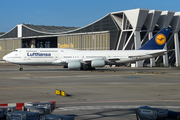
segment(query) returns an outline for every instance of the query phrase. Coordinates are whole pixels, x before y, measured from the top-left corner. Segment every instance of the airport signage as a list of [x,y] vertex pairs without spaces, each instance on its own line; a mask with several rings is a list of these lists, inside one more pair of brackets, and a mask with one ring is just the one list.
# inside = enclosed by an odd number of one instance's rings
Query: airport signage
[[58,43],[58,48],[74,48],[74,44],[73,43],[65,44],[66,43],[62,44]]

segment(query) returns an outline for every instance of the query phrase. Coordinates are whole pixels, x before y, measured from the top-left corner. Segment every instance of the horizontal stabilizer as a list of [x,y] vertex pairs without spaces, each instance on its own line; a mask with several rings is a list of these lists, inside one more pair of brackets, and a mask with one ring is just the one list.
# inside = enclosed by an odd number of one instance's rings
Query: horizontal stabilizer
[[171,50],[167,50],[154,53],[148,53],[148,55],[159,56],[161,56],[168,52],[173,51],[175,50],[173,49]]

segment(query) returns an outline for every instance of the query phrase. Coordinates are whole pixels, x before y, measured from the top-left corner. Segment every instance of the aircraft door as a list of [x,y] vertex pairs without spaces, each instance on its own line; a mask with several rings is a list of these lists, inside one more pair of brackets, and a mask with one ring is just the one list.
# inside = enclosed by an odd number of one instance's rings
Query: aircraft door
[[27,60],[31,60],[31,56],[29,56],[28,57],[27,52],[25,52],[26,54],[24,55],[27,55]]
[[58,53],[59,52],[55,53],[55,60],[58,60]]
[[21,50],[18,50],[18,56],[21,57]]
[[111,57],[110,53],[109,55],[108,53],[106,56],[106,59]]
[[[43,59],[40,57],[35,59],[37,60],[35,61],[38,61],[38,65],[39,64],[43,62],[45,62],[45,59]],[[41,53],[39,49],[38,48],[37,53]]]
[[85,59],[86,57],[83,53],[81,56],[81,59]]
[[60,50],[59,52],[58,50],[58,59],[63,59],[64,57],[64,50]]
[[19,50],[20,54],[23,58],[23,60],[27,60],[27,54],[24,50],[24,52],[20,50],[20,52]]

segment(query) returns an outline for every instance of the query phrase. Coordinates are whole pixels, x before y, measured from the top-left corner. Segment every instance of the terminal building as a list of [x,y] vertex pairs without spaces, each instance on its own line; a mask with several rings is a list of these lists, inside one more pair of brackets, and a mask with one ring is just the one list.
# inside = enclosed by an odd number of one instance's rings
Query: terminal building
[[168,39],[164,49],[175,49],[173,52],[169,52],[165,55],[150,59],[136,62],[136,67],[151,66],[173,66],[180,67],[180,53],[179,49],[180,29],[180,12],[168,11],[155,10],[143,9],[133,9],[131,10],[113,12],[108,14],[96,21],[86,26],[80,28],[76,27],[68,27],[60,26],[62,27],[54,26],[35,25],[29,24],[20,24],[16,26],[6,33],[0,34],[0,60],[2,60],[3,56],[7,54],[17,48],[62,48],[82,50],[132,50],[140,48],[144,44],[151,38],[160,30],[163,28],[171,27],[171,32]]

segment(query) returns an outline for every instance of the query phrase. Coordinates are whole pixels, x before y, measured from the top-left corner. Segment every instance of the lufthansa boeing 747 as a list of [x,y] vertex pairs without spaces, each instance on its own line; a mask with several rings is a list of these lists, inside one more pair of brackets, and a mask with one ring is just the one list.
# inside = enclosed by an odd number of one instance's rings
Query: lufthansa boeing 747
[[57,48],[22,48],[16,49],[12,52],[8,54],[3,57],[4,60],[11,63],[18,64],[20,67],[20,72],[24,69],[20,66],[22,65],[59,65],[69,69],[82,69],[86,70],[89,69],[93,69],[96,67],[103,67],[106,65],[120,65],[118,64],[133,62],[146,59],[164,55],[164,54],[169,51],[163,49],[167,39],[171,30],[170,28],[163,28],[162,30],[158,32],[155,36],[143,45],[142,47],[137,50],[84,50],[65,49]]

